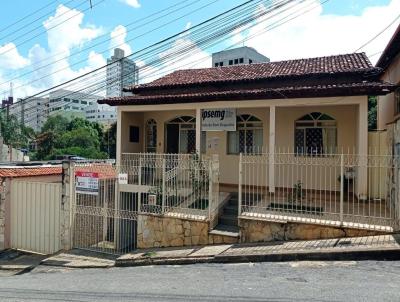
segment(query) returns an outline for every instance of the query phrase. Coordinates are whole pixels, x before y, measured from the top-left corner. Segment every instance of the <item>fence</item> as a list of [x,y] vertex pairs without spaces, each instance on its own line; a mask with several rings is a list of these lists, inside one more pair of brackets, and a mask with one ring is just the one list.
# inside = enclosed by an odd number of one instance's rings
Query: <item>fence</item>
[[374,229],[390,230],[399,218],[399,189],[396,185],[399,174],[399,160],[391,156],[373,155],[364,156],[353,154],[316,153],[310,154],[284,153],[279,152],[272,154],[265,153],[253,154],[241,154],[239,167],[239,215],[253,217],[265,217],[269,219],[327,224]]
[[[83,162],[81,163],[76,163],[73,169],[73,173],[76,179],[76,183],[74,187],[73,228],[73,246],[77,248],[112,254],[121,254],[129,252],[136,248],[137,220],[137,207],[127,194],[118,190],[118,170],[112,163],[102,162]],[[91,180],[90,190],[83,190],[80,186],[78,177],[86,177]]]
[[166,154],[138,153],[136,154],[123,154],[120,168],[120,173],[126,174],[127,178],[127,185],[126,189],[132,192],[137,192],[138,212],[147,213],[164,214],[170,216],[185,217],[197,219],[215,219],[219,206],[218,158],[214,157],[210,158],[193,154]]

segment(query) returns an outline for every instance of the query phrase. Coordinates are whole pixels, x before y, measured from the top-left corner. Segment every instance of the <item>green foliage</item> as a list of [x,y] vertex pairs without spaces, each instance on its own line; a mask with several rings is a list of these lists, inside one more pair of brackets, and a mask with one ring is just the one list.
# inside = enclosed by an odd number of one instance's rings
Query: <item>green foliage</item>
[[375,96],[369,96],[368,101],[368,129],[369,131],[378,129],[377,128],[377,97]]
[[107,158],[107,153],[103,151],[101,147],[103,143],[104,131],[102,125],[81,118],[77,118],[70,120],[61,116],[51,116],[43,126],[41,131],[37,136],[38,151],[34,154],[34,159],[43,160],[53,159],[57,157],[57,155],[74,155],[94,159],[100,159]]
[[28,127],[21,125],[17,118],[13,115],[7,116],[6,112],[2,111],[0,113],[0,130],[5,144],[11,146],[15,148],[27,148],[30,142],[35,136],[34,130]]
[[110,127],[104,131],[101,142],[101,151],[106,153],[108,154],[108,158],[116,158],[116,140],[117,124],[113,123]]

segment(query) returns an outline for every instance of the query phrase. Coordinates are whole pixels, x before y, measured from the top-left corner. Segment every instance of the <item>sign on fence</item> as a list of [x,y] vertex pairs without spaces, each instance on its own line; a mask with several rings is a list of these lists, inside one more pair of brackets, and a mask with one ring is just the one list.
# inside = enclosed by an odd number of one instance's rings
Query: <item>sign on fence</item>
[[98,195],[99,185],[99,174],[94,172],[86,172],[78,171],[75,173],[76,179],[76,193],[92,195]]
[[202,124],[201,126],[203,131],[236,131],[236,109],[211,109],[209,110],[202,110]]
[[126,173],[119,173],[118,176],[118,183],[121,184],[128,184],[128,174]]

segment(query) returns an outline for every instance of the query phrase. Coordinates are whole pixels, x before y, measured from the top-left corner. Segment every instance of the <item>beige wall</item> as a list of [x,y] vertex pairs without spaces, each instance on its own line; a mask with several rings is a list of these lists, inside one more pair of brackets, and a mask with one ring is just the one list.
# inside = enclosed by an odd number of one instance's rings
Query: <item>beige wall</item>
[[[130,113],[122,112],[121,135],[121,153],[132,153],[143,152],[143,143],[144,139],[143,126],[143,113],[139,112],[128,112]],[[139,143],[133,143],[129,141],[129,132],[130,126],[134,126],[139,127]]]
[[[387,124],[393,122],[394,118],[394,93],[383,96],[379,96],[378,103],[378,111],[377,116],[378,130],[382,130],[387,129]],[[400,84],[400,54],[398,54],[381,78],[384,82],[385,81],[396,84]]]

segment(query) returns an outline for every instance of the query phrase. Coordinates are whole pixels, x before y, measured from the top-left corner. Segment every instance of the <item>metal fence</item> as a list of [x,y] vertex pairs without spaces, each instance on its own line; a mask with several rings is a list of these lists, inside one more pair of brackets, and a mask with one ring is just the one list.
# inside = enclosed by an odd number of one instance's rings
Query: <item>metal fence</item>
[[[73,213],[73,246],[76,248],[111,254],[121,254],[129,252],[136,248],[137,226],[137,205],[130,195],[123,192],[119,192],[118,175],[118,170],[112,163],[96,161],[98,162],[86,162],[76,163],[73,168],[73,173],[75,177]],[[92,181],[90,190],[81,190],[78,177],[85,176]]]
[[300,154],[293,152],[278,152],[274,153],[241,154],[239,167],[239,215],[250,217],[262,217],[275,220],[308,222],[370,229],[391,230],[399,220],[399,190],[398,185],[399,171],[399,160],[390,155],[367,155],[327,153]]
[[138,211],[142,213],[164,214],[170,216],[207,220],[215,217],[219,202],[218,161],[218,157],[201,157],[195,154],[176,154],[132,153],[122,155],[121,165],[119,168],[120,173],[126,174],[127,180],[126,190],[137,193],[136,197],[138,205]]

